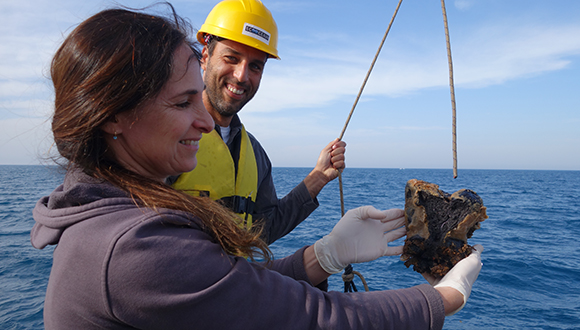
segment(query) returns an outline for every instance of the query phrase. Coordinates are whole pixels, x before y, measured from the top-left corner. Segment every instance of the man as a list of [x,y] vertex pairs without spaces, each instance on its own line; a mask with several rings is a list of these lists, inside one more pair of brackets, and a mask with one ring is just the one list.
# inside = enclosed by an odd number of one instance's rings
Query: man
[[224,0],[213,8],[196,36],[204,46],[201,63],[206,87],[203,93],[204,105],[216,123],[215,130],[202,138],[197,156],[198,166],[192,171],[181,175],[174,183],[174,187],[194,195],[205,196],[221,201],[244,219],[248,228],[255,222],[262,219],[264,240],[269,244],[289,233],[318,206],[317,195],[326,184],[338,176],[338,172],[345,167],[344,159],[345,143],[336,139],[323,149],[315,167],[304,180],[282,199],[278,199],[272,177],[272,165],[266,153],[256,138],[246,131],[237,114],[257,92],[267,58],[279,58],[277,52],[277,26],[269,10],[259,0]]

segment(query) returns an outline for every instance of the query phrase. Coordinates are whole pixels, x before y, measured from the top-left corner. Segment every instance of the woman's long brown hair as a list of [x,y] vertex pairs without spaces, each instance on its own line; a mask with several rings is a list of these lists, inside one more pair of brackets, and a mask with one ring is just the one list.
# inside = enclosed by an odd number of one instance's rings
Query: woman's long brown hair
[[109,154],[101,127],[119,113],[127,111],[134,111],[144,102],[157,96],[170,77],[174,51],[184,43],[189,44],[199,59],[200,53],[196,46],[188,37],[192,30],[189,24],[177,15],[171,5],[166,3],[171,10],[171,18],[167,18],[124,9],[111,9],[100,12],[84,21],[70,33],[54,56],[51,67],[51,75],[55,92],[55,110],[52,123],[52,130],[58,151],[66,160],[67,169],[79,168],[88,175],[105,180],[128,192],[138,205],[156,210],[163,208],[184,211],[200,219],[204,229],[230,254],[252,258],[256,254],[270,261],[271,253],[267,246],[260,238],[259,230],[248,231],[240,227],[234,214],[209,198],[192,197],[169,186],[125,169]]

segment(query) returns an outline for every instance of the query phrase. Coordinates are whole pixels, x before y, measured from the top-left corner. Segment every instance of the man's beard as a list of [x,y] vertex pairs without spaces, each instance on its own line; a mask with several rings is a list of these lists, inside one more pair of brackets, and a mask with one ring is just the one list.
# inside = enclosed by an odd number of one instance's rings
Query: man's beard
[[[223,94],[222,88],[225,88],[223,83],[218,79],[216,79],[212,72],[206,72],[206,77],[210,79],[206,82],[205,92],[211,105],[217,113],[225,117],[231,117],[236,114],[254,97],[255,93],[247,94],[245,98],[241,100],[236,100],[233,102],[228,102],[225,98]],[[245,89],[246,94],[249,90],[246,83],[237,83],[237,85]]]
[[223,95],[219,89],[211,88],[208,86],[206,86],[206,92],[209,101],[214,110],[222,116],[226,117],[230,117],[236,114],[248,103],[251,98],[232,103],[233,102],[228,102],[224,99]]

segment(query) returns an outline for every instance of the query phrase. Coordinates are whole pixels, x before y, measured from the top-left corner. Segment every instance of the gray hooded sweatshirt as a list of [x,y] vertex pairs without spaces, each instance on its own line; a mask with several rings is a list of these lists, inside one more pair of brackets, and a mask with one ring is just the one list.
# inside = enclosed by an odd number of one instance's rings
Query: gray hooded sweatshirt
[[444,321],[444,309],[440,295],[428,284],[397,290],[353,293],[325,292],[324,286],[314,287],[309,281],[303,265],[303,247],[291,256],[274,261],[268,266],[226,254],[212,238],[202,230],[198,219],[186,213],[163,209],[156,212],[136,205],[126,193],[111,184],[90,177],[79,171],[70,171],[66,176],[63,184],[38,202],[33,212],[36,223],[31,232],[32,246],[41,249],[50,244],[57,244],[44,305],[44,320],[46,329],[317,329],[441,329]]

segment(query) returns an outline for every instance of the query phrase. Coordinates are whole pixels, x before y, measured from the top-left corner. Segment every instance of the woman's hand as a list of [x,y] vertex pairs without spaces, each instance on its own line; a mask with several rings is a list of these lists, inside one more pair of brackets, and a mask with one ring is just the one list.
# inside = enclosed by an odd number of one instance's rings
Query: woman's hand
[[381,211],[371,206],[364,206],[349,211],[345,214],[329,234],[325,236],[314,244],[314,250],[321,267],[330,274],[338,273],[349,264],[371,261],[383,256],[402,254],[402,246],[390,247],[388,243],[406,235],[404,211],[399,209],[393,209]]
[[482,245],[474,245],[474,250],[470,255],[459,262],[441,279],[437,279],[428,274],[422,274],[425,279],[441,294],[445,307],[445,316],[453,315],[464,307],[470,295],[472,287],[477,278],[482,267],[481,254],[484,249]]

